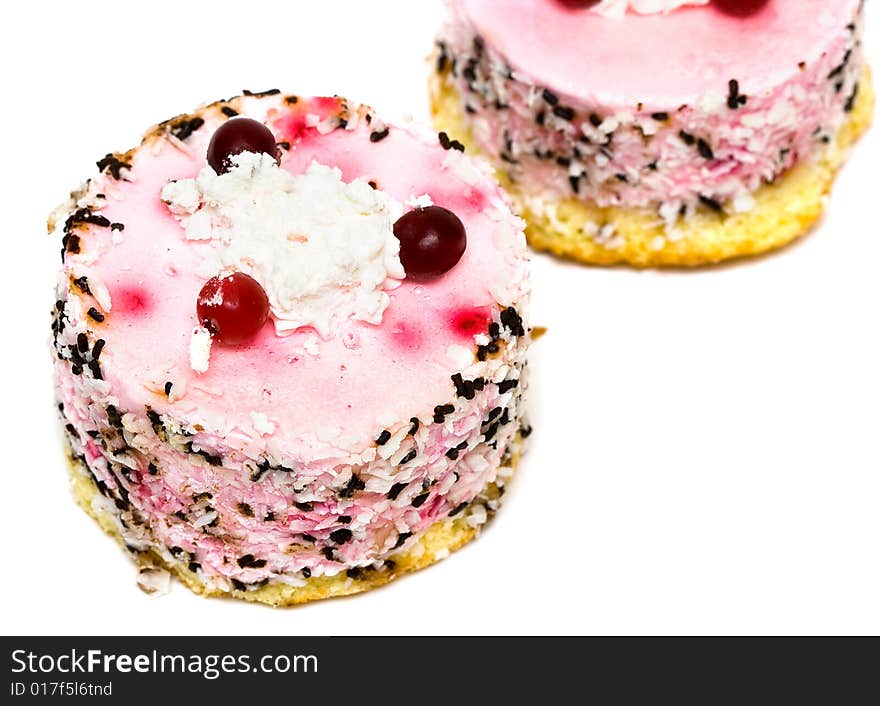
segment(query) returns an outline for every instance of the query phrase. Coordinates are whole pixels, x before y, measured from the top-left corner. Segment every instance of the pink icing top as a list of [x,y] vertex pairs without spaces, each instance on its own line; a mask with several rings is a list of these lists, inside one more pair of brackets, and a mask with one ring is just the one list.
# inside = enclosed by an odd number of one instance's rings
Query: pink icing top
[[[406,281],[393,292],[380,326],[350,321],[341,333],[307,352],[305,331],[279,338],[269,322],[253,343],[237,350],[214,345],[209,372],[197,376],[189,362],[190,333],[196,324],[196,297],[206,277],[195,274],[201,261],[198,249],[210,246],[189,241],[158,195],[168,180],[194,177],[205,164],[206,145],[222,117],[210,118],[182,144],[159,137],[151,148],[136,151],[128,181],[115,181],[107,177],[93,180],[89,193],[106,192],[108,199],[100,214],[125,226],[114,245],[106,228],[82,238],[82,253],[70,259],[75,274],[106,285],[112,299],[112,309],[95,331],[106,340],[105,374],[123,408],[142,409],[145,398],[156,411],[205,427],[207,433],[246,445],[260,435],[251,413],[265,414],[283,445],[281,452],[305,462],[343,457],[345,451],[361,451],[391,421],[427,414],[436,403],[449,395],[450,375],[460,369],[447,350],[455,342],[472,350],[475,334],[486,332],[490,306],[507,305],[519,297],[526,266],[521,233],[497,186],[485,175],[460,161],[460,153],[426,145],[423,137],[395,127],[384,140],[373,142],[363,118],[357,129],[337,129],[327,134],[305,124],[338,113],[337,99],[316,99],[286,106],[280,99],[248,99],[257,115],[269,104],[268,122],[278,141],[291,143],[283,155],[282,168],[302,172],[313,160],[341,168],[345,181],[360,177],[377,180],[378,187],[402,202],[425,193],[460,216],[468,233],[468,249],[459,264],[439,281],[421,285]],[[161,392],[167,380],[186,392],[172,402]],[[508,217],[492,218],[495,203]]]
[[837,28],[836,18],[853,16],[861,0],[771,0],[761,12],[747,18],[727,16],[711,5],[683,8],[668,14],[645,15],[629,14],[623,19],[610,19],[582,9],[572,9],[552,0],[505,0],[503,13],[498,11],[498,0],[451,0],[454,9],[463,11],[480,34],[516,68],[527,72],[538,85],[547,86],[562,95],[608,105],[644,103],[647,109],[694,103],[710,92],[724,92],[729,78],[738,78],[742,92],[752,96],[772,89],[796,76],[800,62],[814,63],[827,48],[829,28]]

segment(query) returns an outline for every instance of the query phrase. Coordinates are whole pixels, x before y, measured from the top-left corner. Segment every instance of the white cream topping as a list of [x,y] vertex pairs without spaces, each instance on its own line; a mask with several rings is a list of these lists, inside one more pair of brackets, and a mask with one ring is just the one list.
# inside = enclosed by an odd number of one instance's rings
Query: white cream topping
[[233,168],[221,176],[206,166],[197,177],[168,183],[160,196],[185,229],[187,239],[213,241],[217,263],[210,263],[216,271],[237,269],[253,276],[266,290],[277,334],[312,326],[324,339],[330,336],[338,323],[351,318],[378,325],[390,300],[387,291],[399,285],[405,274],[399,258],[399,242],[393,234],[393,224],[405,210],[399,202],[360,179],[344,183],[340,170],[313,162],[304,174],[294,175],[279,167],[273,158],[265,154],[243,153],[232,158]]
[[684,6],[698,6],[708,4],[709,0],[603,0],[592,8],[591,12],[614,18],[622,18],[629,11],[641,14],[648,14],[667,13]]

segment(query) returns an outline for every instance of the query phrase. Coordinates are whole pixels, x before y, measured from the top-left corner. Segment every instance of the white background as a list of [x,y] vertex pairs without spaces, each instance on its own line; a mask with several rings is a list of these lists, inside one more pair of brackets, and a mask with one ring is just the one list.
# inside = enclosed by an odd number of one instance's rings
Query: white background
[[[745,263],[695,272],[656,273],[582,268],[537,255],[534,264],[534,319],[550,331],[532,350],[534,443],[502,511],[479,540],[437,566],[366,595],[283,610],[196,597],[179,585],[163,598],[148,597],[135,587],[133,565],[70,498],[50,382],[49,317],[59,245],[45,235],[45,216],[107,151],[128,149],[147,126],[209,100],[273,86],[302,94],[337,93],[372,104],[386,117],[427,120],[426,57],[442,15],[440,1],[222,2],[24,2],[3,19],[0,52],[4,84],[0,153],[3,204],[4,367],[2,497],[2,631],[9,633],[181,634],[564,633],[880,633],[878,404],[880,400],[880,242],[877,219],[880,131],[869,133],[842,174],[825,221],[811,236],[780,254]],[[880,69],[880,13],[869,7],[869,54]]]

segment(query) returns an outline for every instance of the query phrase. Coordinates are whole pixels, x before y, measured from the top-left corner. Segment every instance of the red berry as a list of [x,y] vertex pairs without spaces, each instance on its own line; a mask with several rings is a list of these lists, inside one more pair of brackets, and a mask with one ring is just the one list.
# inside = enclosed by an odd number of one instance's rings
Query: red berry
[[266,153],[279,160],[279,150],[274,135],[265,125],[255,120],[247,118],[235,118],[228,121],[218,128],[212,137],[207,150],[207,163],[219,174],[227,172],[232,166],[229,158],[242,152]]
[[756,13],[762,10],[769,2],[769,0],[710,0],[716,9],[725,14],[733,16],[745,17]]
[[217,342],[229,345],[235,345],[247,342],[257,334],[266,322],[269,314],[269,300],[263,288],[254,278],[244,273],[237,272],[218,275],[207,281],[199,293],[197,303],[197,313],[200,324],[206,328]]
[[436,278],[451,270],[460,260],[466,249],[467,241],[465,228],[459,218],[449,210],[438,206],[431,206],[424,208],[418,208],[403,215],[394,225],[394,233],[400,242],[400,259],[408,278],[415,280],[428,280]]
[[574,8],[585,8],[590,7],[597,4],[601,0],[556,0],[557,3],[567,7]]

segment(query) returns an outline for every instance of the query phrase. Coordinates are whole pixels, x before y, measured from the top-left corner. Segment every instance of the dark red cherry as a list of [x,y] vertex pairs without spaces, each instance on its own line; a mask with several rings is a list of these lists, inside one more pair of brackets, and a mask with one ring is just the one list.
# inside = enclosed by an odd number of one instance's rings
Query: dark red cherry
[[240,117],[228,121],[218,128],[212,137],[207,150],[207,163],[219,174],[227,172],[231,167],[230,157],[245,152],[266,153],[278,159],[279,153],[274,134],[264,124],[252,119]]
[[585,8],[590,7],[597,4],[601,0],[554,0],[559,4],[571,8]]
[[711,0],[712,5],[721,12],[728,15],[742,17],[748,16],[756,13],[760,11],[768,4],[770,0]]
[[418,208],[403,215],[394,225],[393,230],[400,243],[400,259],[408,278],[419,281],[431,280],[440,276],[452,269],[459,261],[466,250],[467,240],[465,228],[459,218],[449,210],[438,206],[430,206],[423,208]]
[[206,328],[217,342],[229,345],[235,345],[247,342],[257,334],[266,322],[269,314],[269,302],[265,290],[255,279],[244,273],[237,272],[218,275],[207,281],[199,293],[197,303],[197,313],[200,324]]

